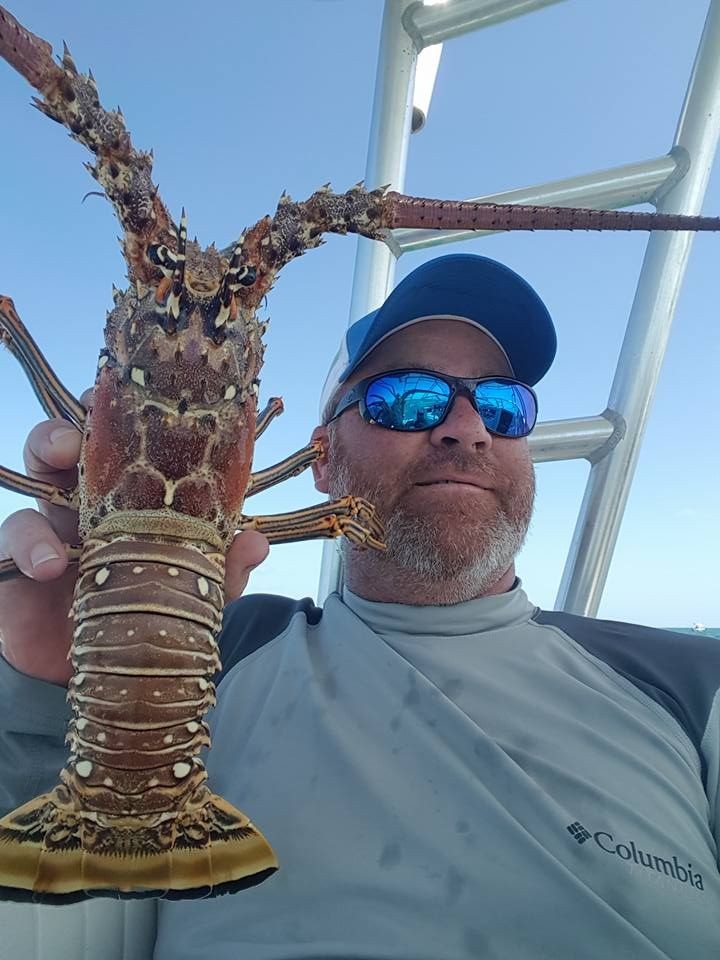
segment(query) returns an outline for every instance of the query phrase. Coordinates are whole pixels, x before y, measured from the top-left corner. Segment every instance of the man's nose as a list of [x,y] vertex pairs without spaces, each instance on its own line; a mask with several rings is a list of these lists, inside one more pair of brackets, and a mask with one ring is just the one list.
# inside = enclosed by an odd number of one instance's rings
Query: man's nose
[[475,452],[479,449],[490,446],[493,441],[493,437],[486,428],[482,419],[468,398],[464,396],[457,396],[453,402],[451,408],[443,422],[431,430],[429,439],[433,445],[442,446],[454,446],[459,445],[470,452]]

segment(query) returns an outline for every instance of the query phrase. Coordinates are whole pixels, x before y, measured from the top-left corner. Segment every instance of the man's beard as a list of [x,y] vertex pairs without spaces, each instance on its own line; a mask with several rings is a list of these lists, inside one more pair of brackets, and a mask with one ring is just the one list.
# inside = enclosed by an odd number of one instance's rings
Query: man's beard
[[[330,427],[328,466],[329,492],[333,498],[351,494],[363,497],[373,503],[385,527],[387,550],[383,554],[368,550],[360,553],[347,542],[343,541],[343,554],[347,563],[349,550],[353,552],[353,564],[361,565],[364,571],[381,577],[397,571],[408,586],[432,585],[436,603],[455,603],[484,595],[509,568],[524,543],[531,519],[535,493],[535,474],[529,456],[524,474],[508,481],[487,457],[482,461],[451,449],[439,450],[409,468],[406,474],[390,483],[353,460],[340,439],[336,428]],[[460,494],[456,500],[447,499],[448,508],[433,508],[413,496],[414,481],[447,470],[471,477],[480,475],[494,489],[481,494]]]

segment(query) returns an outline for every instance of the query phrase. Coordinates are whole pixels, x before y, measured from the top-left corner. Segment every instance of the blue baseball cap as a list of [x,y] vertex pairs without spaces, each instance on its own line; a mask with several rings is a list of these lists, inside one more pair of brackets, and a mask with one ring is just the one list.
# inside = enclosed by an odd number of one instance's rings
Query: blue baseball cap
[[382,341],[403,328],[427,319],[451,319],[475,324],[498,345],[503,352],[515,378],[533,387],[545,374],[554,360],[557,343],[554,325],[545,304],[528,282],[508,267],[494,260],[476,254],[451,254],[434,259],[419,266],[401,281],[389,295],[381,307],[358,320],[348,328],[331,367],[322,392],[320,409],[322,414],[338,388]]

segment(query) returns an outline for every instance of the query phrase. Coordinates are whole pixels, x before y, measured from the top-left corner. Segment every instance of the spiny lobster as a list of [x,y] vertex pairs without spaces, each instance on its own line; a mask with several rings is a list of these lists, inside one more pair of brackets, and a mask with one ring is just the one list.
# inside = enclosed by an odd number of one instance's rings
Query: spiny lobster
[[[60,383],[6,296],[0,299],[0,338],[19,361],[48,416],[67,419],[83,433],[77,488],[68,491],[0,467],[0,484],[8,489],[79,510],[81,545],[67,548],[79,571],[72,610],[76,629],[70,654],[74,671],[67,695],[74,711],[67,738],[72,750],[55,788],[0,819],[0,899],[71,902],[90,895],[188,897],[228,892],[259,883],[278,867],[271,846],[245,815],[209,790],[200,751],[211,743],[204,715],[215,699],[212,678],[220,666],[216,636],[221,625],[225,552],[238,528],[258,528],[274,543],[344,534],[356,544],[383,549],[382,528],[371,505],[355,496],[278,516],[250,517],[242,513],[245,498],[302,471],[323,453],[315,442],[266,470],[251,473],[254,441],[283,407],[276,397],[257,414],[258,378],[264,350],[257,310],[284,264],[321,243],[323,233],[354,233],[384,241],[394,227],[514,230],[564,229],[719,230],[720,218],[426,200],[360,185],[338,195],[326,185],[300,204],[284,194],[273,217],[265,216],[223,251],[188,241],[185,212],[175,224],[151,180],[152,155],[134,150],[121,113],[103,110],[92,74],[80,75],[66,46],[57,66],[50,47],[0,7],[0,54],[43,95],[34,104],[89,149],[96,159],[87,167],[113,205],[121,225],[129,287],[114,293],[90,404],[84,406]],[[1,561],[0,577],[18,575],[11,561]]]

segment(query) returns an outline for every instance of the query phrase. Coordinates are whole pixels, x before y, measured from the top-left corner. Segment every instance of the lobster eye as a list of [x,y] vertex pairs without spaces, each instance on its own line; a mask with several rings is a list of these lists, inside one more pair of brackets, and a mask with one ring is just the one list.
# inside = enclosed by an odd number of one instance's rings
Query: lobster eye
[[175,268],[177,261],[175,254],[164,244],[152,244],[147,247],[146,255],[152,263],[161,268],[166,276],[172,274]]
[[256,268],[252,266],[246,266],[243,271],[237,276],[237,282],[243,286],[249,287],[255,282],[257,274]]

